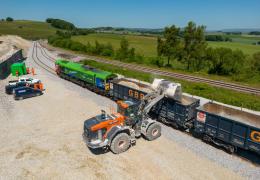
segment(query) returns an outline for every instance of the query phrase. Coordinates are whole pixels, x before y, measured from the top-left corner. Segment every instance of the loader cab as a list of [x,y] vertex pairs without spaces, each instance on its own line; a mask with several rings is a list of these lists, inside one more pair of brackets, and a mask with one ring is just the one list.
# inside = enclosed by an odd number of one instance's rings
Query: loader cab
[[119,101],[117,102],[118,106],[118,113],[123,114],[121,115],[125,116],[125,121],[126,125],[132,125],[139,121],[141,117],[139,117],[138,113],[137,115],[138,109],[138,103],[137,103],[130,101]]

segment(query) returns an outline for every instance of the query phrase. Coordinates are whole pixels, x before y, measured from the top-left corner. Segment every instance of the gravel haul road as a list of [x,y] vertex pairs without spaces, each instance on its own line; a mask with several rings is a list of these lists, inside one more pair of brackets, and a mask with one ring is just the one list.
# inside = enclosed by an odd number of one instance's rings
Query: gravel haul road
[[181,132],[163,125],[163,133],[162,137],[155,141],[151,142],[141,139],[138,140],[136,145],[123,154],[115,155],[111,152],[96,154],[91,152],[86,146],[82,138],[83,128],[83,122],[87,119],[99,113],[102,108],[109,112],[110,107],[116,107],[115,103],[107,98],[100,96],[67,81],[61,79],[42,68],[35,61],[35,55],[31,55],[37,51],[39,59],[47,64],[52,62],[43,55],[37,46],[33,52],[33,44],[29,51],[29,57],[26,61],[27,66],[36,68],[36,74],[35,78],[42,80],[45,90],[44,95],[20,101],[14,101],[12,96],[9,96],[4,93],[4,87],[8,81],[15,78],[9,77],[4,80],[0,81],[0,124],[0,179],[165,179],[255,179],[259,178],[260,168],[251,163],[230,155],[220,150],[208,145]]

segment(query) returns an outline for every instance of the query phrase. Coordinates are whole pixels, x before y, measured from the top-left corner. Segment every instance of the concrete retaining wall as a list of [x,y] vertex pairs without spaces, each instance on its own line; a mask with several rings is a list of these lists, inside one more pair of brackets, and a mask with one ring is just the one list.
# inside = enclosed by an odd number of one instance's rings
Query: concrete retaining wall
[[5,60],[1,62],[0,63],[0,80],[3,79],[5,79],[10,73],[10,68],[13,63],[20,61],[24,59],[22,52],[22,49],[21,49],[17,51],[8,58]]

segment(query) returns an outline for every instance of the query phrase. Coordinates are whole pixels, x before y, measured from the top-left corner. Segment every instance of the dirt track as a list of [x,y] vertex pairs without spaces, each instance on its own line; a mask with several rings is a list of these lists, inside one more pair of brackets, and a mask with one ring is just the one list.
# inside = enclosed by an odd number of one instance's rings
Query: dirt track
[[[153,142],[149,142],[142,139],[137,140],[137,145],[131,148],[125,153],[119,155],[115,155],[110,152],[97,155],[92,153],[86,146],[82,138],[83,126],[83,121],[100,112],[101,109],[106,109],[109,113],[109,106],[116,106],[112,101],[89,91],[78,86],[47,73],[43,70],[36,68],[37,78],[41,79],[45,86],[46,90],[43,96],[33,98],[20,101],[14,101],[12,97],[4,94],[4,86],[9,79],[0,82],[0,114],[2,115],[0,121],[0,179],[66,179],[177,179],[241,179],[241,177],[232,171],[196,154],[177,143],[168,139],[163,136],[159,139]],[[26,63],[32,66],[36,66],[29,57]]]

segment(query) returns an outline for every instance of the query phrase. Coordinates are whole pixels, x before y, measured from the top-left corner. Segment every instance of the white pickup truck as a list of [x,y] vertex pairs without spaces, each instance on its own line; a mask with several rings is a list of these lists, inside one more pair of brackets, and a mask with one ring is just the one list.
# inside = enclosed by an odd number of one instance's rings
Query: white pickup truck
[[29,84],[33,84],[38,83],[41,81],[39,79],[27,78],[19,78],[18,80],[10,81],[9,80],[9,85],[14,85],[19,82],[25,82]]

